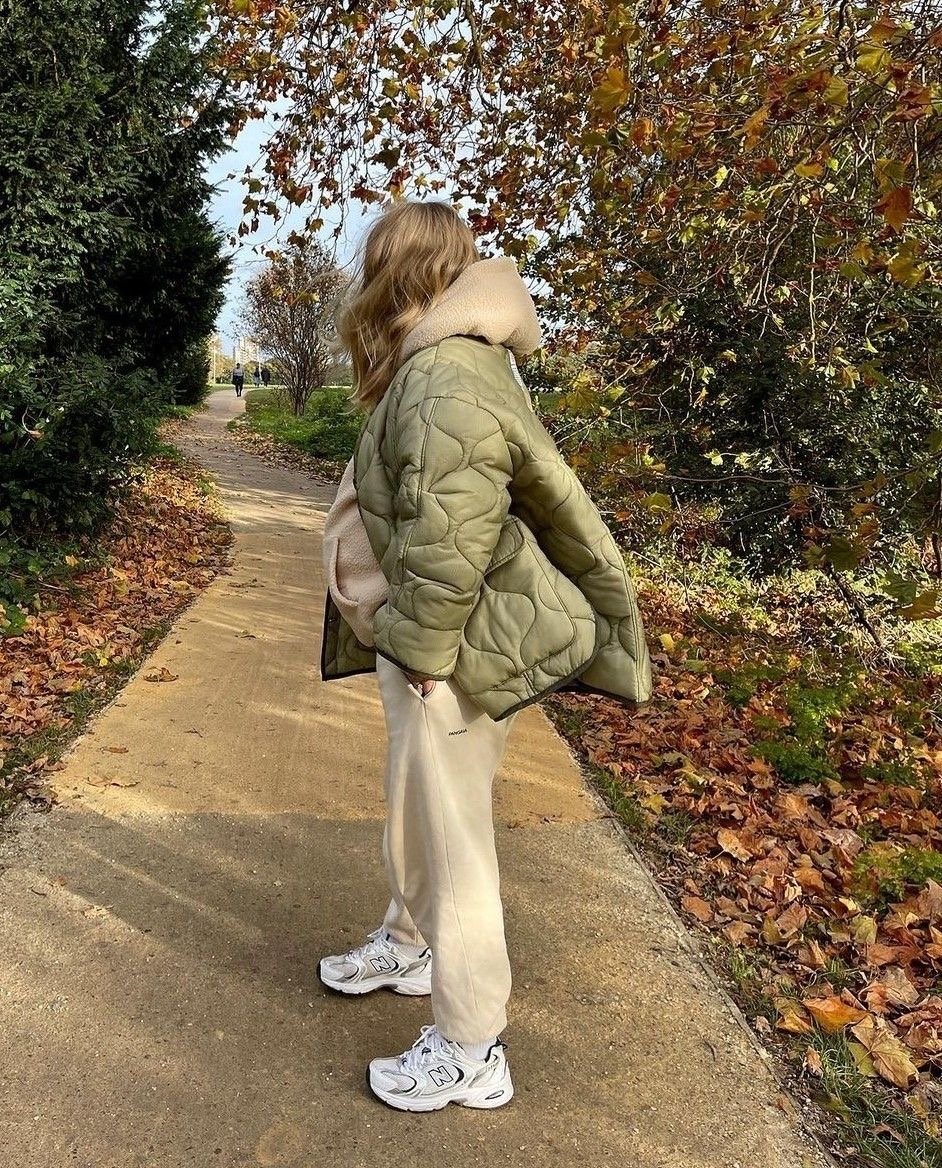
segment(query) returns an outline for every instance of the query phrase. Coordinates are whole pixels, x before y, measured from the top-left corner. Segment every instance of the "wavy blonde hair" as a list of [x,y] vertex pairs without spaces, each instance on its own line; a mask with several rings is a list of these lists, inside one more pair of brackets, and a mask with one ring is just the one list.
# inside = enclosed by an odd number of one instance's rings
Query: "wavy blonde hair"
[[398,367],[403,340],[464,269],[479,259],[472,231],[454,208],[445,202],[394,201],[368,232],[363,249],[360,274],[349,297],[342,303],[337,320],[337,334],[353,365],[355,398],[371,411],[382,398]]

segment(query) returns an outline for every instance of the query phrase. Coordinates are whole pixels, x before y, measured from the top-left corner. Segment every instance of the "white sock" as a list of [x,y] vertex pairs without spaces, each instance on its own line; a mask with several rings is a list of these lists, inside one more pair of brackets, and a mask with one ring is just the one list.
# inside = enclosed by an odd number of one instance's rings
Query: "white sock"
[[458,1044],[469,1056],[480,1061],[485,1061],[490,1050],[497,1041],[496,1036],[482,1043],[473,1043],[461,1042]]
[[401,942],[391,936],[389,932],[384,929],[384,938],[399,951],[405,957],[417,958],[426,951],[426,946],[415,945]]

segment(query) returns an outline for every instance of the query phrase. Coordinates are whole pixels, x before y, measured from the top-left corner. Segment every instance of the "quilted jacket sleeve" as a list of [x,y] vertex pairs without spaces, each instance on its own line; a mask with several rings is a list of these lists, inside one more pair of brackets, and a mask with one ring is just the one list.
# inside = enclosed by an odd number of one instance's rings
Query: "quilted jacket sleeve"
[[442,681],[453,673],[464,627],[476,601],[509,505],[508,485],[512,467],[508,446],[497,418],[473,401],[457,396],[415,392],[404,395],[391,436],[392,468],[398,487],[395,496],[390,550],[383,562],[391,565],[388,600],[375,615],[374,631],[376,651],[410,672]]

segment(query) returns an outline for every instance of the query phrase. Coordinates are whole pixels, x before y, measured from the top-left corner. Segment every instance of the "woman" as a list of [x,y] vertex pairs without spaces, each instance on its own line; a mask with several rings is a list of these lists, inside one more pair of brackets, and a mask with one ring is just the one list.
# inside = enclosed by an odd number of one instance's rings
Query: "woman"
[[357,398],[369,412],[324,532],[328,581],[321,668],[325,680],[376,669],[388,732],[384,855],[393,896],[383,923],[360,948],[322,960],[319,973],[326,986],[351,995],[387,987],[403,995],[431,994],[434,1025],[426,1027],[410,1051],[370,1063],[369,1084],[379,1099],[406,1111],[434,1111],[451,1102],[477,1108],[502,1107],[514,1093],[500,1034],[511,987],[492,823],[491,787],[517,710],[562,687],[592,689],[643,702],[650,693],[649,661],[633,591],[617,547],[594,506],[535,415],[513,361],[540,346],[540,330],[531,298],[510,259],[479,259],[471,231],[449,205],[400,201],[379,219],[366,238],[361,277],[337,324],[352,360]]

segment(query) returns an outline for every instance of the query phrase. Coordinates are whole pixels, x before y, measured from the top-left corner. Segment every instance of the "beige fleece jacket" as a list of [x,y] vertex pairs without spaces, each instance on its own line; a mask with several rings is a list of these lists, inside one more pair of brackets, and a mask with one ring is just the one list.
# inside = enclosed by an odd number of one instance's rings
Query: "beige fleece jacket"
[[492,344],[502,345],[522,359],[540,347],[541,332],[532,298],[517,269],[515,262],[507,256],[477,261],[463,271],[404,340],[399,360],[403,362],[416,352],[453,336],[479,337]]
[[361,644],[373,648],[373,616],[387,596],[387,582],[373,553],[359,511],[354,483],[354,466],[352,458],[345,469],[334,501],[326,516],[323,540],[324,567],[330,592],[335,604]]

